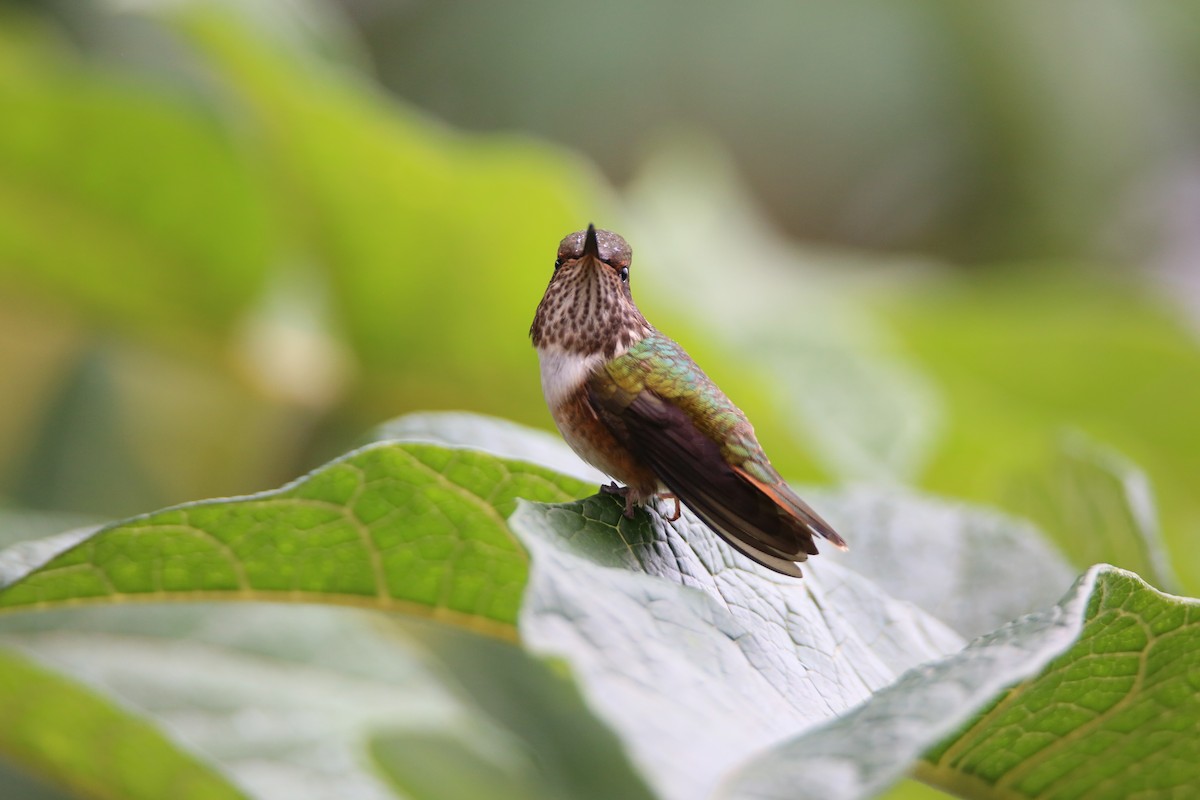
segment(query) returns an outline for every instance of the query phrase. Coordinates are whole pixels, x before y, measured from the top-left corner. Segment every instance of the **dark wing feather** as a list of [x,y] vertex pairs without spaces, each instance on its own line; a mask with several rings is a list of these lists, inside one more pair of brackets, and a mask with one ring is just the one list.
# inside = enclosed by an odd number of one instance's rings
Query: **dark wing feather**
[[783,479],[771,470],[773,482],[762,481],[741,468],[734,467],[735,472],[770,497],[780,506],[787,508],[792,515],[802,521],[810,531],[824,538],[843,551],[848,549],[844,539],[814,510],[793,492]]
[[812,537],[815,532],[844,547],[841,538],[781,481],[774,485],[763,483],[725,461],[719,445],[699,430],[683,410],[646,389],[633,396],[624,393],[606,403],[592,390],[588,397],[598,414],[622,444],[652,468],[662,482],[706,524],[747,557],[775,571],[797,577],[803,575],[795,564],[818,552]]

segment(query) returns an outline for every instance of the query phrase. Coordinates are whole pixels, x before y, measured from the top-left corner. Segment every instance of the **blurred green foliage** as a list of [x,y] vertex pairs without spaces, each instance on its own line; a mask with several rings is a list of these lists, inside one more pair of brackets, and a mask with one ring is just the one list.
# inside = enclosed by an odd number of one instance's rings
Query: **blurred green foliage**
[[[378,420],[413,409],[459,407],[547,425],[526,333],[556,239],[585,220],[618,218],[622,207],[583,160],[526,139],[460,135],[387,99],[362,76],[349,29],[287,11],[189,4],[146,14],[88,12],[108,22],[90,37],[38,15],[7,10],[0,26],[0,99],[10,123],[0,127],[0,370],[0,493],[13,505],[119,515],[188,499],[249,491],[277,484],[344,448]],[[821,300],[862,315],[899,341],[881,356],[928,381],[938,412],[925,411],[897,380],[881,380],[879,347],[863,346],[851,314],[835,311],[818,332],[784,324],[784,307],[758,315],[770,298],[811,295],[803,271],[772,293],[772,274],[741,266],[739,303],[720,296],[732,260],[822,263],[823,256],[781,256],[731,223],[732,198],[717,199],[702,223],[686,195],[666,193],[666,211],[641,203],[625,211],[650,262],[638,295],[752,413],[782,466],[798,478],[864,476],[827,452],[830,424],[887,440],[896,476],[940,491],[1004,505],[1043,520],[1070,554],[1077,533],[1053,522],[1067,500],[1050,492],[1056,444],[1064,428],[1078,429],[1126,454],[1147,471],[1185,587],[1200,586],[1200,559],[1183,544],[1200,529],[1200,504],[1190,487],[1200,470],[1195,425],[1197,354],[1194,336],[1137,285],[1093,269],[1030,263],[965,279],[933,274],[888,283],[887,292],[836,287]],[[932,413],[940,422],[905,445],[877,428],[885,419],[894,431]],[[714,274],[715,300],[706,305],[680,288]],[[132,55],[117,45],[143,40],[154,44]],[[689,239],[699,223],[708,233],[702,247]],[[835,364],[868,364],[855,378]],[[872,405],[846,399],[874,394],[885,399]],[[679,182],[687,165],[658,181]]]
[[530,421],[544,421],[535,368],[524,334],[544,281],[555,241],[604,193],[597,177],[575,158],[518,140],[488,141],[465,138],[383,100],[365,83],[223,11],[189,8],[156,21],[190,74],[165,77],[101,61],[86,61],[49,28],[25,18],[6,20],[0,86],[19,123],[0,130],[0,202],[13,206],[0,225],[0,322],[6,329],[0,363],[7,386],[0,415],[0,491],[18,504],[79,508],[114,515],[188,498],[264,488],[341,449],[372,424],[403,409],[462,405]]
[[76,683],[41,668],[9,650],[0,650],[0,705],[6,712],[0,743],[7,756],[19,759],[24,768],[58,782],[65,782],[84,796],[151,800],[167,796],[205,800],[235,800],[246,796],[194,757],[175,747],[155,725],[126,713],[123,709],[99,698]]
[[1200,95],[1200,4],[1191,0],[1079,0],[966,4],[952,0],[859,0],[847,3],[776,3],[748,8],[712,0],[696,0],[684,11],[673,5],[619,0],[594,5],[523,0],[485,6],[435,2],[394,4],[347,0],[384,82],[401,95],[467,129],[525,129],[580,148],[622,181],[638,172],[645,152],[665,131],[696,128],[718,136],[763,201],[768,218],[805,239],[884,249],[919,248],[961,264],[988,265],[1022,257],[1111,255],[1155,258],[1164,237],[1180,235],[1197,213],[1194,198],[1182,216],[1156,207],[1155,195],[1195,180],[1196,143],[1200,134],[1194,99]]
[[[589,221],[631,232],[639,300],[751,414],[778,464],[794,479],[892,480],[995,505],[1032,517],[1078,565],[1104,557],[1147,574],[1155,550],[1116,550],[1092,539],[1113,529],[1165,540],[1179,589],[1199,591],[1200,353],[1194,327],[1152,291],[1164,253],[1193,266],[1191,205],[1173,200],[1197,151],[1193,109],[1200,73],[1195,4],[1020,4],[968,9],[950,2],[865,3],[835,14],[810,5],[759,15],[701,4],[684,24],[677,10],[627,3],[581,10],[534,0],[486,9],[442,4],[325,6],[312,4],[154,3],[126,12],[91,4],[32,3],[0,9],[0,493],[2,505],[116,517],[182,501],[268,489],[347,449],[377,422],[412,409],[464,408],[549,427],[526,331],[560,237]],[[685,201],[695,190],[676,176],[665,213],[611,189],[587,157],[521,134],[464,134],[387,95],[385,85],[462,127],[533,131],[571,143],[620,179],[637,173],[646,148],[673,126],[716,130],[765,206],[721,197],[702,219]],[[806,250],[772,239],[767,219],[822,240],[878,247],[912,246],[990,268],[973,272],[852,251]],[[1096,267],[1096,253],[1143,269]],[[1083,449],[1063,445],[1065,435],[1082,435]]]
[[[937,383],[945,403],[946,429],[921,481],[938,492],[999,504],[1042,522],[1066,553],[1091,564],[1092,537],[1102,536],[1102,520],[1070,515],[1071,506],[1080,502],[1080,488],[1061,481],[1063,436],[1073,430],[1115,447],[1147,471],[1152,505],[1156,500],[1175,564],[1190,592],[1200,585],[1200,555],[1190,543],[1200,530],[1200,498],[1195,489],[1200,470],[1200,430],[1194,411],[1200,407],[1200,357],[1193,333],[1140,290],[1124,281],[1057,265],[1035,265],[1001,274],[954,281],[903,294],[886,312],[908,352]],[[1124,563],[1149,575],[1145,561]]]

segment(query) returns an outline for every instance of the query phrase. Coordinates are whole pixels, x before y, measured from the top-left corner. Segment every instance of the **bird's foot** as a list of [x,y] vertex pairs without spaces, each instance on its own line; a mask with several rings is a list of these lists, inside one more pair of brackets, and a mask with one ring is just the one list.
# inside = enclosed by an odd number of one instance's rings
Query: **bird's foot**
[[600,486],[599,491],[604,494],[626,497],[630,490],[628,486],[621,486],[614,481],[604,485]]
[[678,520],[681,515],[681,507],[679,497],[672,493],[662,493],[657,496],[664,501],[674,501],[674,513],[665,519],[669,522],[673,522]]
[[637,504],[635,495],[630,491],[630,487],[626,486],[620,486],[615,482],[600,486],[600,493],[622,497],[625,499],[625,506],[623,514],[628,520],[634,517]]

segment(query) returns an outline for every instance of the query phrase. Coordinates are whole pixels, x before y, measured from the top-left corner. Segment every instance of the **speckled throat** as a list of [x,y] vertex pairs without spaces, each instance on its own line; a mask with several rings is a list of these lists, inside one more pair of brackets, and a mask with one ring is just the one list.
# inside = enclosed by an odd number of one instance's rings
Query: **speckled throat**
[[566,352],[583,355],[601,355],[606,361],[624,352],[633,344],[651,333],[653,329],[633,302],[628,286],[614,270],[605,264],[586,258],[571,262],[555,272],[537,309],[530,331],[534,346],[540,348],[558,348]]

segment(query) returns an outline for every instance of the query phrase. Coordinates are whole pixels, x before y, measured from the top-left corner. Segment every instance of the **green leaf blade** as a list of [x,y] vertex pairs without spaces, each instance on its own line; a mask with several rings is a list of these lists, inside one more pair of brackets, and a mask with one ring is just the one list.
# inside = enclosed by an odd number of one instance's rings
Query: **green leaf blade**
[[1107,567],[1098,573],[1081,637],[1034,681],[1013,690],[951,745],[931,753],[932,775],[943,776],[948,771],[1016,796],[1131,797],[1143,792],[1159,796],[1200,786],[1200,694],[1200,602],[1158,593],[1133,574]]
[[1200,601],[1159,594],[1133,574],[1103,565],[1088,571],[1057,606],[1016,621],[976,641],[960,653],[913,670],[846,715],[807,732],[747,764],[727,783],[730,798],[855,798],[871,796],[897,780],[918,757],[917,776],[939,788],[966,797],[1100,797],[1161,796],[1200,784],[1200,703],[1194,689],[1200,668]]
[[[193,603],[61,609],[40,614],[8,615],[0,621],[0,641],[69,679],[77,680],[159,729],[254,797],[317,800],[336,797],[388,800],[394,796],[367,761],[361,742],[384,727],[476,742],[479,716],[456,699],[437,673],[424,665],[422,653],[376,614],[331,605],[260,603],[231,605]],[[59,735],[71,739],[69,720]],[[40,692],[46,687],[26,685],[26,692]],[[155,797],[175,797],[169,791]]]
[[869,582],[821,558],[807,564],[802,582],[769,572],[736,554],[687,512],[673,524],[654,511],[626,521],[619,500],[595,495],[567,506],[522,505],[509,521],[532,553],[532,572],[520,620],[522,639],[535,651],[568,662],[591,706],[621,737],[636,764],[658,792],[666,798],[708,797],[731,769],[755,753],[809,727],[842,714],[916,664],[958,650],[963,641],[947,627],[910,604],[893,601]]
[[849,552],[830,552],[829,558],[870,579],[893,598],[912,602],[969,639],[990,632],[1008,621],[1055,603],[1075,581],[1076,571],[1044,540],[1039,531],[1024,521],[984,507],[893,487],[858,486],[835,492],[805,489],[802,493],[852,543]]
[[78,684],[46,670],[9,649],[0,649],[0,735],[0,755],[54,782],[93,797],[156,800],[167,796],[188,800],[234,800],[246,796],[209,767],[178,748],[155,727]]
[[292,599],[404,609],[492,629],[512,629],[525,585],[527,557],[504,523],[519,497],[548,501],[565,501],[586,491],[579,482],[534,465],[500,459],[489,454],[416,443],[365,447],[282,489],[258,495],[184,505],[106,527],[41,564],[14,573],[0,593],[0,608],[43,607],[74,602],[191,599]]
[[559,663],[539,659],[512,643],[465,633],[449,627],[403,621],[401,627],[433,661],[430,671],[475,703],[484,723],[472,725],[473,736],[455,741],[431,737],[428,730],[385,730],[371,740],[371,755],[411,800],[443,798],[525,798],[529,800],[651,800],[654,796],[634,769],[614,732],[589,712],[574,682]]
[[1170,563],[1158,518],[1154,492],[1148,476],[1139,466],[1118,452],[1078,431],[1070,431],[1061,436],[1045,472],[1016,482],[1014,502],[1046,531],[1086,531],[1088,536],[1076,537],[1072,549],[1078,564],[1111,563],[1134,572],[1168,591],[1174,591],[1181,584]]
[[[627,521],[619,501],[601,494],[563,505],[592,486],[529,461],[566,461],[560,449],[507,425],[479,438],[493,453],[463,447],[491,423],[455,415],[428,415],[393,427],[393,433],[427,441],[381,442],[355,452],[274,493],[172,508],[93,532],[83,531],[17,546],[0,554],[0,603],[16,608],[88,601],[191,599],[309,600],[408,611],[514,639],[516,618],[526,646],[569,664],[586,705],[616,733],[642,779],[667,798],[702,796],[859,798],[884,790],[929,752],[919,775],[939,786],[974,796],[1123,796],[1126,791],[1165,792],[1200,780],[1192,769],[1199,712],[1195,698],[1197,601],[1162,596],[1127,572],[1093,567],[1057,605],[1004,626],[960,651],[963,640],[928,611],[948,597],[977,592],[979,602],[954,621],[961,630],[985,627],[994,615],[1020,612],[999,590],[1031,581],[1053,585],[1064,567],[1023,522],[897,490],[855,489],[815,498],[839,525],[849,522],[871,557],[844,556],[880,584],[848,570],[829,552],[806,564],[804,581],[782,578],[745,561],[689,515],[669,524],[658,508]],[[473,739],[466,749],[498,767],[518,785],[538,780],[516,744],[497,763]],[[921,591],[891,597],[880,588],[900,573],[921,582]],[[1162,764],[1149,784],[1137,771],[1146,764]],[[396,776],[423,764],[391,759]],[[1017,568],[986,570],[986,563],[1015,558]]]

